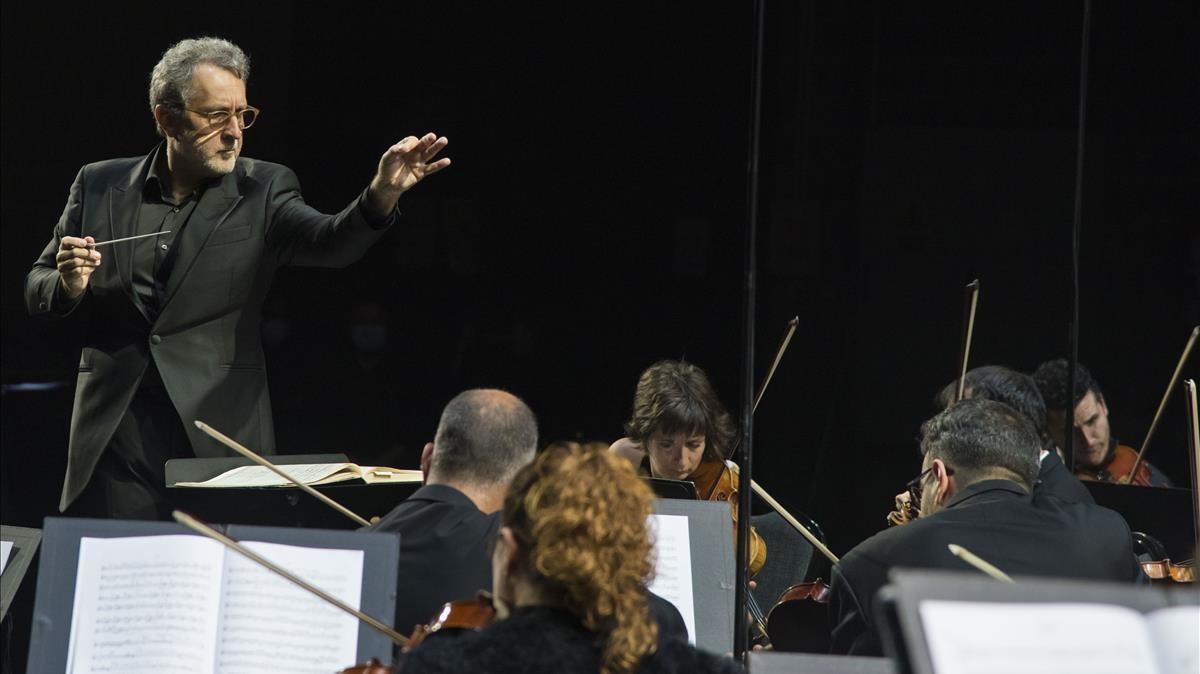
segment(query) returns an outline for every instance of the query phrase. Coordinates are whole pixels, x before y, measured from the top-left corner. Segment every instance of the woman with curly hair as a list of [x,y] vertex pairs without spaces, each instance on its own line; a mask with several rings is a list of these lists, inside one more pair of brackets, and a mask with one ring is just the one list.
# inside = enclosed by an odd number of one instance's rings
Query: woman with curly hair
[[736,662],[701,652],[679,639],[660,641],[648,605],[646,586],[654,570],[653,550],[647,526],[653,495],[626,462],[608,452],[596,449],[558,447],[548,449],[515,476],[501,511],[502,526],[493,553],[493,594],[507,616],[484,630],[444,639],[430,638],[408,654],[403,672],[599,672],[605,674],[676,672],[739,672]]
[[[694,482],[700,499],[729,502],[736,523],[739,485],[736,464],[726,461],[736,437],[736,426],[702,368],[684,361],[664,360],[653,364],[641,374],[636,387],[631,418],[625,425],[626,436],[613,444],[610,450],[635,464],[641,474],[651,477]],[[752,573],[757,573],[766,560],[766,544],[752,528],[750,547]]]

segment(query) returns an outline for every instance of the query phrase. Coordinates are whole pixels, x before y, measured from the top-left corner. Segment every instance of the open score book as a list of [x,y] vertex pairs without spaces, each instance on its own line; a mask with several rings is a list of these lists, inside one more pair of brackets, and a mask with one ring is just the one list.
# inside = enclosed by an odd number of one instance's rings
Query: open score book
[[[339,670],[356,662],[358,620],[214,541],[193,534],[115,538],[81,538],[68,653],[68,674],[109,672],[162,671],[203,674],[232,674],[268,671],[322,674]],[[363,574],[362,550],[325,549],[246,541],[245,546],[355,608],[359,608]]]
[[[332,463],[328,464],[292,464],[280,466],[281,470],[301,483],[313,486],[361,479],[368,484],[385,483],[420,483],[423,479],[421,471],[380,467],[362,466],[351,463]],[[200,482],[177,482],[175,487],[227,488],[288,487],[293,484],[264,466],[253,465],[234,468],[208,480]]]

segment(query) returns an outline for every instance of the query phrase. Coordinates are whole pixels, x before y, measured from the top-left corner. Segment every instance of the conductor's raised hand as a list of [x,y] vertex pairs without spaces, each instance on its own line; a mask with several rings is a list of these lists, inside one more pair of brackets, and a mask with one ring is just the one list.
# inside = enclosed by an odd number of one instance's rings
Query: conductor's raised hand
[[428,133],[420,138],[410,136],[390,147],[380,159],[377,172],[368,191],[372,207],[381,215],[390,212],[401,194],[414,186],[426,177],[450,165],[451,160],[447,158],[436,159],[437,154],[448,144],[447,138],[438,136],[434,133]]
[[80,297],[87,288],[90,276],[101,263],[101,253],[94,248],[95,240],[91,235],[83,238],[63,236],[60,243],[60,249],[56,256],[56,264],[60,277],[60,286],[65,294],[72,299]]

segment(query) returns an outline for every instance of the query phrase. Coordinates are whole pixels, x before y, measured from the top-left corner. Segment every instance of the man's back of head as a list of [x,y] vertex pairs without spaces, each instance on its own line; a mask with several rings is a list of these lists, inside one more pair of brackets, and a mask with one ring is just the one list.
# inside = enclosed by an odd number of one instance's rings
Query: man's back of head
[[[1045,444],[1049,443],[1046,403],[1035,381],[1031,376],[1004,366],[987,365],[971,369],[966,375],[964,382],[964,398],[984,398],[1004,403],[1026,417],[1032,423]],[[948,383],[934,400],[939,411],[953,404],[957,386],[957,380]]]
[[1031,489],[1038,473],[1041,438],[1027,417],[1005,404],[981,397],[965,399],[951,406],[922,424],[921,451],[930,459],[940,459],[955,470],[960,489],[983,479],[1009,479],[1022,484],[1027,490]]
[[518,470],[534,458],[538,440],[536,418],[528,406],[516,396],[497,389],[471,389],[456,396],[444,408],[436,434],[427,481],[483,489],[504,489]]

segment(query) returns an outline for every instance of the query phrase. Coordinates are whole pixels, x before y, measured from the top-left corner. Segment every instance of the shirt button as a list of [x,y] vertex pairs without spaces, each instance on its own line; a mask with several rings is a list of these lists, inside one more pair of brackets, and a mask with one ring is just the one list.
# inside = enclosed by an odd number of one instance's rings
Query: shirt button
[[164,243],[165,244],[161,244],[160,246],[163,251],[167,251],[168,249],[168,245]]
[[179,207],[174,207],[172,210],[172,212],[177,213],[181,210],[180,209]]
[[151,344],[156,345],[161,344],[162,340],[161,336],[157,334],[153,334],[150,338]]

